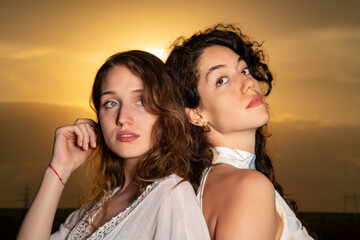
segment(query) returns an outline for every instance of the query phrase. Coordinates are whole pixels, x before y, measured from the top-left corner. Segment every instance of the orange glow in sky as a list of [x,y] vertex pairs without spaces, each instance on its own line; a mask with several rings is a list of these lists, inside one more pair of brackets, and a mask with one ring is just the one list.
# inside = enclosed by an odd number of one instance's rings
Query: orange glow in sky
[[[320,1],[255,1],[230,0],[170,1],[160,0],[150,1],[142,0],[130,2],[117,1],[100,3],[95,1],[29,1],[1,1],[0,6],[0,102],[2,117],[0,127],[5,132],[0,139],[0,151],[2,155],[0,162],[0,186],[3,193],[24,185],[26,181],[31,183],[33,195],[41,178],[42,170],[51,157],[51,146],[54,128],[63,124],[71,124],[76,118],[90,116],[89,98],[93,80],[96,72],[109,56],[119,51],[138,49],[147,50],[165,61],[167,49],[176,38],[182,35],[188,36],[218,22],[237,23],[244,33],[263,44],[268,56],[268,64],[275,77],[273,90],[268,99],[271,116],[270,126],[274,122],[274,146],[273,156],[282,185],[299,199],[300,209],[312,211],[339,211],[344,194],[360,193],[360,166],[358,137],[360,118],[360,83],[359,72],[360,54],[358,45],[360,37],[358,1],[353,0],[344,5],[340,1],[330,0],[331,4]],[[8,196],[18,196],[21,190],[15,190]],[[66,200],[62,206],[73,206]],[[334,191],[325,187],[334,184]],[[34,168],[34,172],[30,175],[29,168]],[[24,103],[40,103],[31,106]],[[9,102],[18,102],[10,107]],[[306,187],[302,183],[310,181]]]

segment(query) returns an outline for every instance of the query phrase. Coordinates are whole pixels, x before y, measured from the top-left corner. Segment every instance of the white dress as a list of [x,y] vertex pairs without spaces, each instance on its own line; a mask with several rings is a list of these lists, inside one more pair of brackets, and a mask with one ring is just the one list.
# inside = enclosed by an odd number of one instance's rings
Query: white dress
[[[197,240],[210,239],[207,227],[193,189],[190,183],[186,181],[176,185],[183,179],[173,174],[148,186],[144,192],[127,208],[95,231],[94,233],[89,232],[90,227],[86,220],[90,214],[82,208],[72,213],[60,227],[58,231],[51,235],[50,239],[54,240],[59,239],[158,239],[192,239]],[[95,208],[100,206],[104,203],[102,200],[93,207]],[[113,194],[120,189],[115,189]]]
[[[295,239],[296,240],[302,240],[313,239],[307,232],[300,222],[296,217],[294,213],[287,204],[277,191],[275,191],[275,195],[276,209],[278,213],[282,220],[283,225],[283,229],[282,234],[280,239],[283,240]],[[255,155],[251,153],[241,150],[224,147],[214,147],[214,157],[213,164],[225,163],[233,166],[237,168],[246,169],[255,169]],[[199,188],[197,196],[199,202],[202,209],[203,188],[204,189],[206,178],[211,167],[204,171]]]

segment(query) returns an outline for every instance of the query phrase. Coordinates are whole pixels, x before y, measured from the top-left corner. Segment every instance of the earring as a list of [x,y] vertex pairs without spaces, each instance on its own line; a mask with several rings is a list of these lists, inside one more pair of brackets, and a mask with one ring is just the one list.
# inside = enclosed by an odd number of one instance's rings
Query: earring
[[206,124],[202,118],[200,120],[201,124],[202,122],[202,127],[204,132],[210,132],[210,129],[207,122]]
[[199,121],[203,124],[203,119],[200,119],[200,120],[195,122],[196,126],[197,125],[199,124]]
[[208,124],[204,125],[203,126],[203,131],[206,132],[210,132],[211,130],[209,126],[208,125]]

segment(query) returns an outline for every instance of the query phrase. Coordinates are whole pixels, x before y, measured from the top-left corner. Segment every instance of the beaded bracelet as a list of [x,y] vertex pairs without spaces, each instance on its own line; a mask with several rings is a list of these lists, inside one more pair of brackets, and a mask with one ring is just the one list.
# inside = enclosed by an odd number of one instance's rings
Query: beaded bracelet
[[49,166],[58,177],[60,181],[64,186],[65,184],[62,179],[57,172],[50,163]]

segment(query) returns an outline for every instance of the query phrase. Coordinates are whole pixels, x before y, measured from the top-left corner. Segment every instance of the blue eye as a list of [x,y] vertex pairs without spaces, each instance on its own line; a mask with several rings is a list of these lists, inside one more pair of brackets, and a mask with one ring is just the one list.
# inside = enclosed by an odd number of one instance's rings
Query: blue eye
[[118,103],[115,101],[109,101],[107,102],[103,105],[107,108],[112,108],[118,106]]
[[251,74],[250,73],[249,69],[247,68],[245,68],[242,72],[242,74],[247,75]]
[[144,104],[144,100],[140,99],[136,102],[138,104],[136,105],[143,106]]
[[228,77],[220,77],[216,82],[216,86],[219,86],[223,85],[229,81]]

